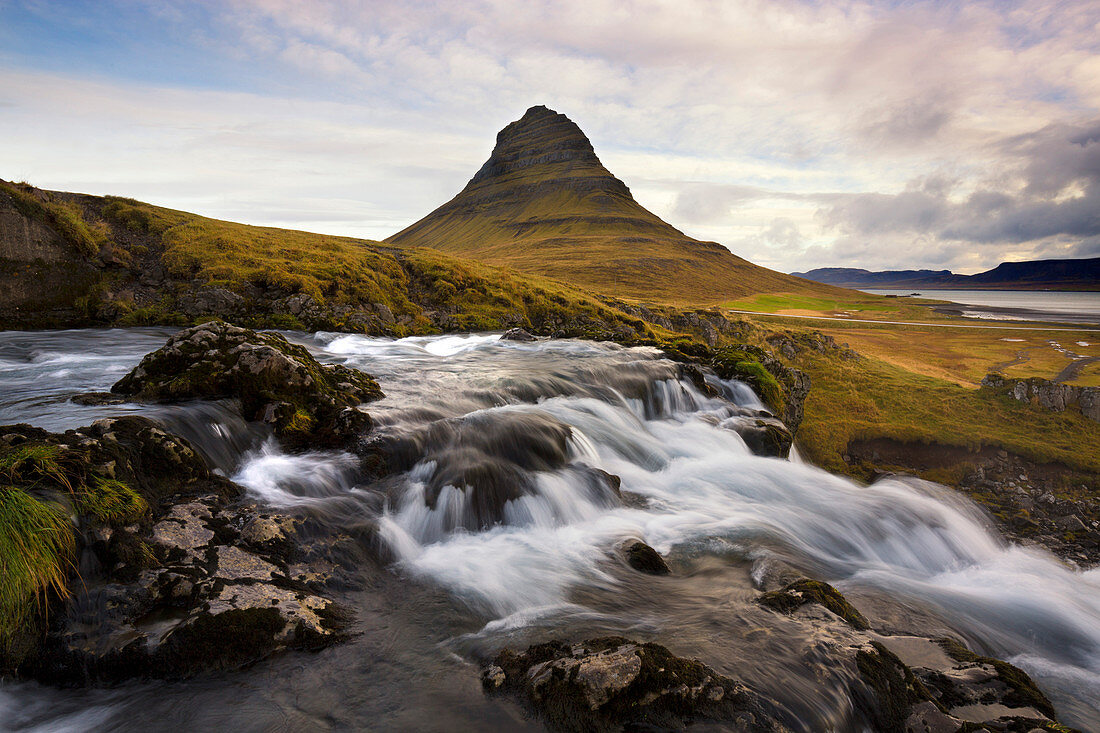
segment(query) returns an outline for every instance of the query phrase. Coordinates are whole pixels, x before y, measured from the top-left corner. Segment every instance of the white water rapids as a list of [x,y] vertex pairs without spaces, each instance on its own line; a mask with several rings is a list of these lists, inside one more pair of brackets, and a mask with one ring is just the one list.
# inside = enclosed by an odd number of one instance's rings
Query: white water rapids
[[[734,403],[760,407],[750,390],[737,383],[720,384],[725,399],[706,398],[655,351],[573,341],[518,343],[487,335],[391,340],[332,334],[297,337],[323,359],[343,362],[376,375],[388,397],[369,408],[381,437],[420,435],[441,423],[464,426],[493,446],[497,424],[568,426],[567,461],[559,467],[525,470],[526,489],[501,504],[498,523],[470,529],[474,494],[461,486],[431,484],[449,455],[469,445],[455,442],[422,457],[383,488],[357,482],[353,458],[339,453],[283,454],[272,442],[246,453],[232,477],[259,499],[280,507],[342,516],[351,501],[372,517],[391,571],[443,591],[469,609],[485,634],[525,627],[552,627],[563,619],[607,615],[606,607],[586,601],[622,592],[622,580],[608,562],[622,540],[639,538],[673,558],[779,558],[862,599],[878,597],[941,621],[980,651],[1004,658],[1027,670],[1051,697],[1068,725],[1100,730],[1100,570],[1077,572],[1045,552],[1004,543],[977,507],[942,486],[911,479],[886,479],[867,487],[796,461],[752,456],[738,434],[721,426]],[[592,468],[621,477],[622,500],[601,487]],[[7,703],[0,687],[0,715]]]

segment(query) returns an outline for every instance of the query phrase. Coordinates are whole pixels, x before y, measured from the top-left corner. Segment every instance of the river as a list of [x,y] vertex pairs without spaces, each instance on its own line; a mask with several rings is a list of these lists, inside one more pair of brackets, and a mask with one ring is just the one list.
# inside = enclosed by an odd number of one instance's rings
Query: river
[[909,296],[946,301],[964,306],[948,311],[966,317],[990,320],[1031,321],[1100,325],[1100,291],[1053,291],[961,290],[863,289],[863,292],[881,295]]
[[[358,612],[352,640],[316,654],[289,653],[236,672],[171,683],[139,681],[108,688],[57,690],[29,682],[0,684],[0,728],[21,731],[146,730],[537,730],[514,704],[482,694],[475,662],[504,645],[519,647],[549,638],[576,639],[611,633],[658,641],[747,683],[781,704],[786,722],[798,731],[851,730],[862,727],[840,685],[846,670],[806,666],[799,626],[754,604],[754,579],[778,559],[840,587],[874,621],[963,637],[976,649],[1010,660],[1033,674],[1069,725],[1100,730],[1100,571],[1075,572],[1045,552],[1004,543],[975,505],[928,481],[885,479],[866,487],[799,462],[753,456],[737,434],[720,426],[736,405],[759,405],[744,384],[715,382],[725,399],[706,398],[655,350],[568,340],[516,343],[487,334],[391,340],[341,334],[286,334],[325,361],[346,363],[375,375],[388,397],[370,406],[378,437],[414,446],[407,470],[381,481],[358,483],[352,457],[334,451],[287,455],[261,430],[240,421],[231,404],[83,407],[69,401],[75,393],[106,389],[172,332],[164,329],[0,333],[0,423],[31,422],[57,431],[125,410],[148,414],[187,437],[257,500],[312,519],[346,543],[349,567],[333,594]],[[635,537],[666,553],[676,573],[662,579],[635,573],[618,558],[615,547]],[[512,478],[474,499],[445,481],[474,461]],[[542,437],[563,429],[569,434],[566,467],[548,469],[540,463]],[[595,479],[597,469],[622,477],[622,501]]]

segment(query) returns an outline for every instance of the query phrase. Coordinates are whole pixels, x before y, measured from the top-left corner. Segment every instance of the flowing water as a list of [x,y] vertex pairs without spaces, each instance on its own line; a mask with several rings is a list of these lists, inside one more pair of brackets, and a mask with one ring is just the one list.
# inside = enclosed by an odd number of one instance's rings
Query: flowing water
[[[657,641],[744,681],[781,705],[783,720],[797,730],[859,730],[863,725],[843,691],[848,671],[803,653],[812,642],[804,625],[755,606],[755,582],[780,560],[837,585],[880,627],[961,636],[976,649],[1011,660],[1031,673],[1054,701],[1065,723],[1100,730],[1100,571],[1072,571],[1047,553],[1005,544],[976,507],[941,486],[914,480],[883,480],[865,487],[799,462],[752,456],[727,422],[741,410],[761,406],[744,384],[714,381],[724,398],[705,398],[654,350],[564,340],[527,344],[481,335],[389,340],[337,334],[290,334],[324,360],[342,362],[375,374],[388,397],[370,406],[376,436],[398,473],[374,482],[359,478],[353,457],[334,452],[285,455],[266,433],[242,422],[229,403],[158,406],[81,407],[68,400],[75,393],[104,389],[164,340],[167,330],[0,333],[0,423],[26,421],[58,431],[123,411],[141,411],[185,435],[257,499],[311,519],[313,525],[341,535],[350,571],[341,575],[335,596],[358,611],[355,638],[317,654],[286,654],[238,672],[173,683],[137,682],[105,689],[59,690],[25,682],[0,685],[0,726],[15,730],[304,729],[537,730],[513,704],[481,694],[476,663],[504,646],[613,633]],[[629,539],[642,539],[670,558],[672,577],[643,576],[626,566],[616,548]],[[620,494],[607,474],[621,477]]]

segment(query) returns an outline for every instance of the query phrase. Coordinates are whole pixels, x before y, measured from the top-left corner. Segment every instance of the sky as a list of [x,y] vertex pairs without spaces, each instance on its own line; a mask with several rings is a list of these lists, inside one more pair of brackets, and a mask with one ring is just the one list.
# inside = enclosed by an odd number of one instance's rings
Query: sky
[[628,185],[639,202],[692,237],[720,242],[744,258],[786,272],[826,266],[978,272],[1007,260],[1100,256],[1100,3],[1095,1],[877,2],[690,0],[455,0],[449,2],[285,0],[0,0],[0,177],[52,189],[125,196],[222,219],[379,239],[401,230],[456,194],[489,156],[497,130],[541,103],[577,121],[605,165]]

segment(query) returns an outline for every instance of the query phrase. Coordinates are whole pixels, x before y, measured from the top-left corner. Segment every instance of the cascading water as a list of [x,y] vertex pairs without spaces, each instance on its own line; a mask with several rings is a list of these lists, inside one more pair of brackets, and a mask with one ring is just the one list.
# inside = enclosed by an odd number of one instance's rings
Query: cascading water
[[[244,435],[217,461],[258,500],[319,519],[334,532],[353,536],[376,562],[364,562],[360,578],[349,578],[342,600],[360,610],[361,637],[313,658],[289,656],[221,679],[61,693],[31,685],[0,687],[0,713],[22,730],[65,728],[78,710],[95,710],[96,729],[124,728],[162,717],[177,725],[260,726],[264,724],[360,726],[367,720],[385,720],[384,727],[455,728],[533,726],[479,693],[474,673],[463,660],[500,646],[607,631],[657,639],[743,680],[780,702],[794,727],[806,730],[859,727],[836,670],[807,669],[784,634],[800,633],[782,617],[768,617],[776,635],[753,634],[765,612],[753,604],[752,576],[777,559],[841,586],[866,613],[962,636],[980,650],[1008,659],[1029,671],[1051,696],[1067,724],[1100,729],[1100,571],[1075,572],[1048,554],[1003,543],[976,506],[936,484],[892,478],[865,487],[802,463],[752,455],[728,422],[762,405],[744,384],[712,382],[724,398],[706,397],[655,351],[573,341],[515,343],[484,335],[392,340],[333,334],[293,335],[322,359],[341,361],[376,375],[388,397],[372,406],[374,447],[395,474],[374,482],[359,479],[352,456],[329,452],[288,455],[242,425],[219,422],[224,430]],[[32,421],[54,429],[85,424],[119,407],[86,408],[67,402],[72,393],[104,388],[162,340],[163,332],[112,331],[1,335],[2,385],[18,384],[0,403],[2,421]],[[618,545],[639,538],[668,555],[677,572],[659,579],[630,572],[616,557]],[[235,689],[242,706],[227,705],[227,685]],[[202,422],[201,404],[179,408]],[[35,386],[48,368],[56,375],[47,387]]]

